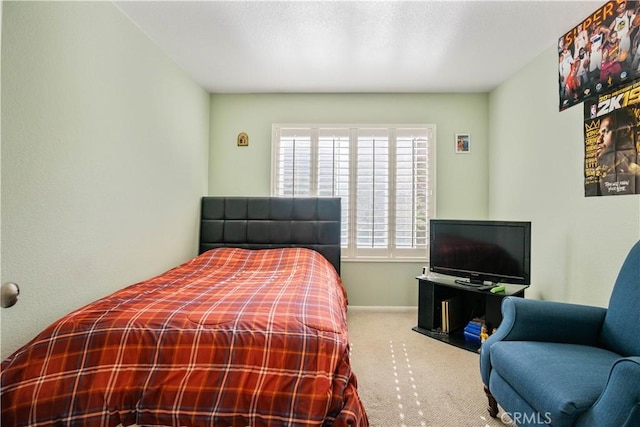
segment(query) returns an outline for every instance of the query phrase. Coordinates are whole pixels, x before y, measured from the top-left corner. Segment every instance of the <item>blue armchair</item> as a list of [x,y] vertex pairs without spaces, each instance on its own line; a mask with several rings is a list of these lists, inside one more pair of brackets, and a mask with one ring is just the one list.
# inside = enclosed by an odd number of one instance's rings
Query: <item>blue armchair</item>
[[480,373],[489,402],[489,412],[492,417],[498,417],[498,403],[517,426],[550,425],[554,427],[577,426],[609,427],[640,426],[640,242],[636,242],[628,255],[619,273],[607,308],[594,307],[574,304],[509,297],[504,299],[502,305],[503,319],[497,331],[483,343],[480,356]]

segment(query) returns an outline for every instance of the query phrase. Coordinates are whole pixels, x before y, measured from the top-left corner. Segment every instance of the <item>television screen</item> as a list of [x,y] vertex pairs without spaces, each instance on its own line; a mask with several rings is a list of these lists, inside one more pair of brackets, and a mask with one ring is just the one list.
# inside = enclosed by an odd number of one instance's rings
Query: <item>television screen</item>
[[530,275],[531,223],[518,221],[447,220],[433,219],[430,223],[430,272],[443,274],[467,279],[469,284],[481,284],[485,281],[530,285]]

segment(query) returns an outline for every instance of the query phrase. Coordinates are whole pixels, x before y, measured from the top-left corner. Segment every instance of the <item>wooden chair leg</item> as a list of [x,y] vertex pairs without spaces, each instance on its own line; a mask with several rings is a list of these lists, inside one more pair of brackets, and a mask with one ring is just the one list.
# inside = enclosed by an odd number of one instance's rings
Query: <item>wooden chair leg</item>
[[498,414],[498,407],[497,402],[490,392],[488,387],[484,385],[484,390],[486,395],[488,399],[488,407],[487,409],[489,413],[492,418],[496,418]]

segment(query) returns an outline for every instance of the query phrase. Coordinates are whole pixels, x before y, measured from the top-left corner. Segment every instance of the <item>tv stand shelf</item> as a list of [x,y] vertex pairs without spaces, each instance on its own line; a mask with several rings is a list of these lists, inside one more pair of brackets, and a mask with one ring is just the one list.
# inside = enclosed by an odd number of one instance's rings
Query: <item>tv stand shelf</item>
[[[435,274],[431,274],[424,276],[418,276],[418,323],[413,330],[422,334],[449,344],[474,352],[479,349],[479,344],[465,339],[463,333],[464,326],[473,318],[483,317],[488,331],[498,327],[502,319],[501,308],[502,299],[507,296],[524,297],[525,290],[529,285],[504,284],[506,290],[494,294],[489,291],[482,291],[472,286],[456,283],[454,277]],[[441,305],[442,301],[454,297],[459,301],[459,307],[461,315],[461,326],[448,333],[442,332],[442,320]]]

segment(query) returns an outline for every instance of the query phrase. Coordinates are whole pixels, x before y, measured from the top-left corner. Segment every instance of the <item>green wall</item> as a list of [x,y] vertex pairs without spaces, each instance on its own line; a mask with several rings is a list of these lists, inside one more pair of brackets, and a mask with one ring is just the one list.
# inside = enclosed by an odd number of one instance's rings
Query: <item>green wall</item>
[[194,256],[197,250],[199,199],[207,192],[209,96],[124,16],[111,2],[4,2],[2,17],[2,157],[1,170],[2,282],[15,281],[22,287],[19,302],[12,308],[0,310],[2,359],[58,317],[101,296],[164,271]]
[[582,105],[575,106],[562,112],[558,112],[557,49],[550,47],[490,95],[490,128],[489,197],[490,215],[494,217],[529,217],[532,222],[532,285],[527,293],[528,297],[606,306],[618,271],[629,249],[640,237],[640,196],[634,195],[585,198],[583,184],[584,164],[583,119]]
[[[269,196],[270,192],[271,131],[273,123],[348,123],[367,124],[371,123],[436,124],[437,175],[436,182],[437,193],[436,208],[438,217],[446,218],[486,218],[488,211],[488,94],[214,94],[211,95],[209,195]],[[395,306],[417,305],[417,282],[415,278],[425,263],[391,263],[343,262],[342,278],[349,295],[350,305]],[[472,148],[470,154],[455,154],[454,137],[456,133],[471,133]],[[239,132],[248,132],[250,140],[249,147],[237,147],[236,138]]]

